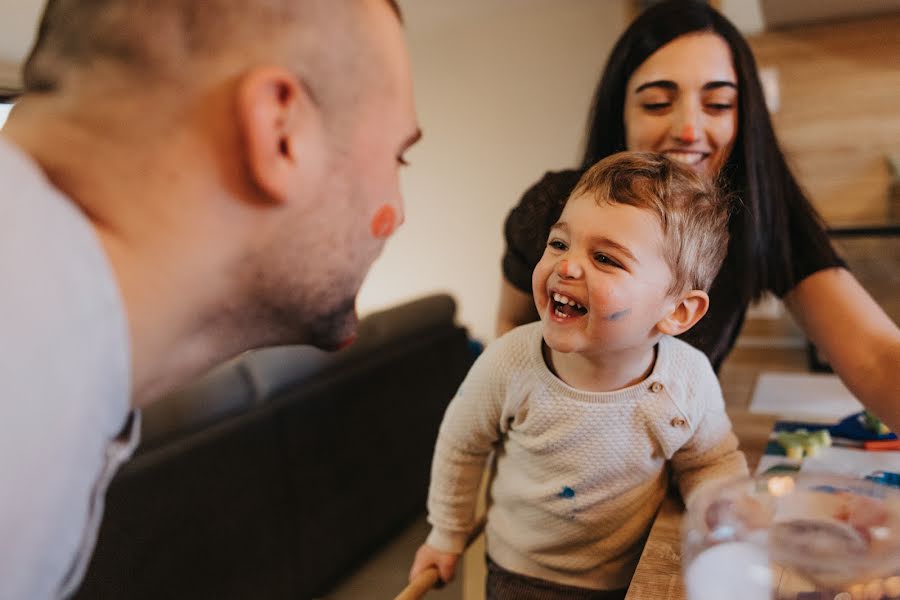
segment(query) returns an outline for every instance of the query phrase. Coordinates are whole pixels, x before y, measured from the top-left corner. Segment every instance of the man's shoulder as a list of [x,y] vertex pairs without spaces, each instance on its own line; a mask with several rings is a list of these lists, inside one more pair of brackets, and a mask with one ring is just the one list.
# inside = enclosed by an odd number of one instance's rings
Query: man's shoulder
[[127,396],[130,385],[130,345],[125,308],[113,270],[95,230],[85,215],[64,195],[51,185],[28,157],[8,141],[0,138],[0,180],[12,193],[0,194],[0,276],[0,326],[4,339],[0,351],[0,390],[8,391],[17,386],[34,395],[41,394],[42,402],[59,402],[86,393],[93,384],[102,389],[109,387]]

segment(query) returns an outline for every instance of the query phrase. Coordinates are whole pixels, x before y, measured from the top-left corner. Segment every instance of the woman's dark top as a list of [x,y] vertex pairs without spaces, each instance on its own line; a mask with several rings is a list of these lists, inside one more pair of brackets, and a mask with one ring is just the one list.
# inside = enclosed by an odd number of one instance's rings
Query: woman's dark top
[[[584,171],[577,169],[548,173],[524,194],[520,202],[508,215],[505,226],[506,250],[502,264],[504,277],[516,288],[530,295],[532,291],[531,279],[533,270],[544,252],[550,228],[559,218],[565,203]],[[721,270],[709,290],[710,302],[709,311],[695,326],[678,337],[705,352],[717,373],[723,360],[733,346],[743,323],[748,302],[742,299],[735,284],[740,275],[727,256]],[[847,266],[831,248],[828,253],[817,249],[797,233],[799,229],[792,224],[790,237],[794,259],[794,280],[798,282],[816,272],[827,268]],[[770,290],[782,298],[790,288]]]

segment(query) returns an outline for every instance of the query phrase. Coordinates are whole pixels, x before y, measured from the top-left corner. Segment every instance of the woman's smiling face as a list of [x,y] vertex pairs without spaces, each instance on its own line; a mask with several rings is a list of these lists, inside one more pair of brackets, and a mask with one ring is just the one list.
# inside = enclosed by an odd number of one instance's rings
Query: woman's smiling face
[[638,67],[627,82],[624,113],[627,149],[635,151],[649,151],[662,153],[710,177],[717,174],[729,157],[737,134],[738,96],[737,80],[729,47],[723,38],[712,32],[699,32],[681,36],[658,49]]

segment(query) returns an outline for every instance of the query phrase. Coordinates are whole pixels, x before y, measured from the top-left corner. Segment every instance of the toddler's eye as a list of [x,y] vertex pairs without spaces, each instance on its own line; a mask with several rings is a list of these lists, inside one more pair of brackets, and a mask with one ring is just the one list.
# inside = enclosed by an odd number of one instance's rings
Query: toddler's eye
[[551,240],[548,242],[548,246],[554,249],[562,251],[566,250],[567,248],[565,243],[559,240]]
[[600,264],[621,268],[621,265],[607,255],[600,253],[594,255],[595,261]]

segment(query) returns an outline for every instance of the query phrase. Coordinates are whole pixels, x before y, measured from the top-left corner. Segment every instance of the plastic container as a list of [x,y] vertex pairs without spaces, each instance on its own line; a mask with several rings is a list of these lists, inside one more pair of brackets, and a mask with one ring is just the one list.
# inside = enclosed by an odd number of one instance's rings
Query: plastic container
[[682,536],[684,576],[688,600],[734,599],[739,600],[789,599],[794,600],[873,600],[900,598],[900,490],[869,481],[838,476],[791,474],[738,480],[708,491],[691,506],[684,518]]

